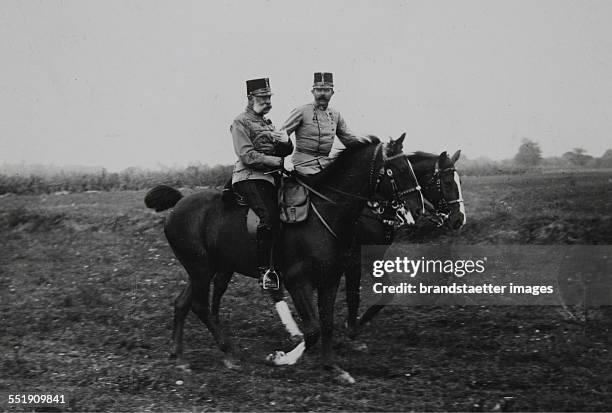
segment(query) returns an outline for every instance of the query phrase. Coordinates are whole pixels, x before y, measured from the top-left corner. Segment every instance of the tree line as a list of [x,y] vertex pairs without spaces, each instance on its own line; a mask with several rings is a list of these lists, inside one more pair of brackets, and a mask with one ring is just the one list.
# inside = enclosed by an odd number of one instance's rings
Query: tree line
[[462,156],[458,167],[463,175],[473,175],[478,176],[489,175],[534,173],[548,171],[574,171],[583,169],[601,169],[612,168],[612,149],[607,150],[601,157],[595,157],[588,154],[585,149],[578,147],[559,156],[553,157],[543,157],[540,146],[536,141],[529,139],[523,139],[514,158],[496,161],[484,157],[472,159]]
[[[199,164],[189,166],[183,169],[177,168],[154,171],[133,167],[117,173],[110,173],[103,169],[96,172],[74,172],[32,173],[25,175],[13,173],[9,174],[0,174],[0,195],[8,193],[21,194],[37,194],[63,192],[111,191],[148,189],[160,183],[176,187],[222,187],[231,175],[233,165],[221,165],[211,166]],[[473,176],[508,174],[517,174],[541,171],[612,168],[612,149],[607,150],[601,157],[594,157],[586,153],[584,149],[579,147],[567,152],[560,157],[552,157],[544,158],[538,143],[529,139],[524,139],[519,147],[515,156],[511,159],[496,161],[485,158],[470,159],[464,155],[459,162],[458,167],[462,175]]]
[[612,149],[609,149],[599,158],[589,155],[585,149],[580,147],[576,147],[570,151],[564,153],[561,157],[543,158],[541,154],[541,150],[538,143],[530,139],[523,139],[522,143],[519,147],[518,151],[513,160],[519,165],[527,167],[545,166],[552,165],[571,167],[602,168],[612,168]]
[[223,186],[231,174],[233,166],[229,165],[218,165],[211,167],[207,165],[193,165],[183,169],[168,169],[161,171],[154,171],[137,168],[130,168],[118,173],[110,173],[104,169],[95,173],[60,172],[47,175],[41,174],[22,175],[18,174],[0,174],[0,195],[10,193],[28,195],[63,192],[111,191],[148,189],[158,184],[166,184],[175,187],[194,187],[199,186],[216,187]]

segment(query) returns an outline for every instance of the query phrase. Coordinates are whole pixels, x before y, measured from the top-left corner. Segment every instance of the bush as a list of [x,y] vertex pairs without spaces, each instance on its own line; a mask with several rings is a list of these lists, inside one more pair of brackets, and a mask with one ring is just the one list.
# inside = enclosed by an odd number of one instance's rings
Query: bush
[[129,168],[119,173],[109,173],[104,170],[97,173],[68,173],[62,172],[47,176],[32,175],[28,176],[14,175],[9,176],[0,174],[0,195],[8,193],[23,195],[35,195],[45,193],[52,193],[64,191],[73,192],[82,192],[91,190],[106,191],[129,190],[137,190],[148,189],[158,184],[165,184],[177,187],[186,187],[207,186],[218,187],[223,186],[231,175],[232,167],[219,165],[212,167],[200,164],[190,166],[182,170],[176,169],[160,171],[150,171],[137,168]]

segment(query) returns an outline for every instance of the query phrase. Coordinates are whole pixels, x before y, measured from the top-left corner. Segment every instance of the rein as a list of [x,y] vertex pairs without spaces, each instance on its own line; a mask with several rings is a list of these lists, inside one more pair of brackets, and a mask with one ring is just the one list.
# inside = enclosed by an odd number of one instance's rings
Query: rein
[[[420,191],[421,187],[417,184],[415,187],[400,191],[393,175],[393,171],[389,168],[385,167],[385,163],[389,160],[406,155],[400,154],[388,158],[383,155],[383,164],[379,170],[374,184],[374,174],[376,159],[383,146],[381,142],[377,147],[374,152],[370,163],[368,184],[374,186],[373,191],[376,192],[382,179],[385,175],[389,177],[394,199],[390,201],[379,201],[384,205],[383,209],[390,205],[395,211],[397,216],[401,221],[401,215],[399,210],[403,208],[402,197],[413,192]],[[329,198],[301,180],[298,176],[294,176],[297,182],[311,192],[320,198],[334,205],[339,205],[339,203]],[[370,203],[371,199],[358,194],[349,193],[328,185],[324,185],[324,187],[335,192],[350,198],[361,200]],[[329,232],[338,240],[338,236],[319,212],[314,203],[310,202],[313,210],[319,219]],[[362,213],[359,216],[376,219]],[[397,223],[394,220],[390,222]]]

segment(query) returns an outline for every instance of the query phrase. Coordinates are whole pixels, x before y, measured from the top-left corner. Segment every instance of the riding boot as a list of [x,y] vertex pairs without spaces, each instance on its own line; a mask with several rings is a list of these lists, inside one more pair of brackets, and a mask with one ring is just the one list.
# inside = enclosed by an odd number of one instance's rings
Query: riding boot
[[270,265],[271,254],[273,238],[273,232],[271,228],[263,227],[257,227],[257,260],[258,270],[260,277],[260,283],[263,290],[278,290],[280,287],[280,280],[278,275]]
[[233,203],[235,199],[235,197],[232,185],[232,177],[230,177],[228,181],[226,183],[222,191],[222,195],[221,198],[224,203],[229,204]]

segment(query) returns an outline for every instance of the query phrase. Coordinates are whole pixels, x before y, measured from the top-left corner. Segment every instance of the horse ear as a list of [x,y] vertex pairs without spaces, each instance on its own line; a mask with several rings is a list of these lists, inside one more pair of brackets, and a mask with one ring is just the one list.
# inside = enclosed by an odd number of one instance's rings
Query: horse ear
[[451,158],[453,164],[457,162],[460,157],[461,153],[461,150],[457,150],[453,155]]
[[441,153],[439,157],[441,159],[447,158],[448,156],[447,151],[445,151]]
[[406,134],[404,133],[396,140],[392,140],[392,143],[395,149],[395,152],[398,153],[402,152],[403,148],[403,142]]
[[390,138],[386,153],[387,156],[391,156],[396,155],[401,153],[403,149],[403,141],[405,137],[405,133],[404,133],[396,140]]

